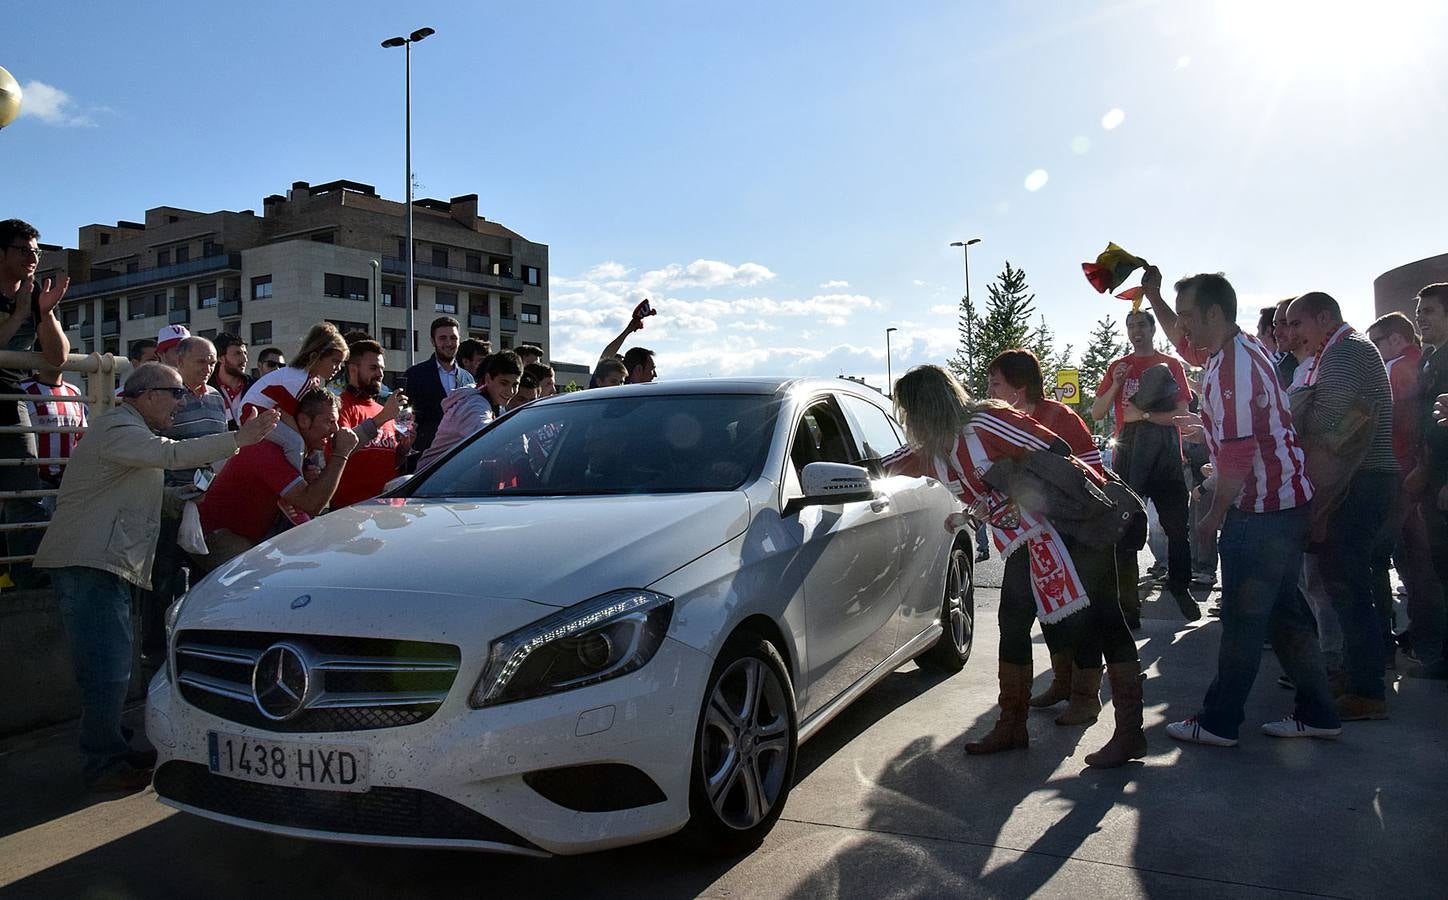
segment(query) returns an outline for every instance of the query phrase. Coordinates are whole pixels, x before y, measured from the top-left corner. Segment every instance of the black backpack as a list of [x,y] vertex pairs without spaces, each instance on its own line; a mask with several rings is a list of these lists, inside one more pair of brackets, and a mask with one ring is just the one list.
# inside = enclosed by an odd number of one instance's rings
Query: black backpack
[[1114,474],[1107,469],[1106,484],[1098,487],[1087,473],[1082,462],[1054,449],[1028,451],[1023,458],[997,461],[983,474],[982,479],[988,486],[1008,495],[1022,510],[1046,518],[1062,533],[1080,543],[1097,547],[1121,546],[1125,549],[1140,549],[1146,542],[1146,516],[1142,499]]

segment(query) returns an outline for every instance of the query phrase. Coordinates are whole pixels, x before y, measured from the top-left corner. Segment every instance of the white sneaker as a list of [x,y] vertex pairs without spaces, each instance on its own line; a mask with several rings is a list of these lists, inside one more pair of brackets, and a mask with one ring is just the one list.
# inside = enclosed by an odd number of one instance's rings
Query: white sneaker
[[1208,731],[1199,724],[1197,717],[1193,716],[1179,722],[1170,723],[1166,727],[1166,731],[1169,737],[1181,741],[1221,747],[1234,747],[1238,744],[1238,740],[1219,736]]
[[1302,738],[1306,737],[1321,738],[1336,738],[1342,734],[1342,727],[1328,728],[1323,728],[1307,725],[1294,716],[1288,716],[1283,719],[1263,724],[1260,728],[1265,735],[1281,738]]

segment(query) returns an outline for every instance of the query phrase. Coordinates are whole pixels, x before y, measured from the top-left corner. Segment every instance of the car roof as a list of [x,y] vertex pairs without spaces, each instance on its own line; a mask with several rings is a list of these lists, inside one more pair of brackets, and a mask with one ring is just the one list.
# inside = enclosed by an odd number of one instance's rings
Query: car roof
[[649,384],[627,385],[558,394],[539,402],[553,403],[585,401],[606,396],[611,398],[718,394],[778,395],[802,391],[821,391],[826,390],[856,395],[888,407],[888,403],[879,392],[847,379],[771,376],[748,376],[684,379],[654,382]]

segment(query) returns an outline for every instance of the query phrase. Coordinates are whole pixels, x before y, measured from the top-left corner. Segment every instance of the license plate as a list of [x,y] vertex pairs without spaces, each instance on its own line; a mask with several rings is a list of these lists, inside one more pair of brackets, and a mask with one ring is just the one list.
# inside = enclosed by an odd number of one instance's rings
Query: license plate
[[212,731],[208,733],[209,769],[212,773],[226,777],[260,783],[333,791],[360,792],[369,790],[368,747],[361,746],[266,740]]

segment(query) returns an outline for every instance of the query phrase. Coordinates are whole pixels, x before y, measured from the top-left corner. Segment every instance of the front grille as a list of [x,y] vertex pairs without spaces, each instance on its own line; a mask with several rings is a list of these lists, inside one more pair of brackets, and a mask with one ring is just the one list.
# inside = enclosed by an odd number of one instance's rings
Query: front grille
[[[195,707],[232,722],[280,733],[360,731],[411,725],[429,718],[444,701],[455,680],[460,663],[460,650],[454,645],[385,639],[212,630],[187,630],[177,633],[174,656],[175,681],[183,698]],[[308,658],[311,677],[317,682],[304,711],[284,721],[276,721],[262,714],[252,694],[252,677],[257,661],[266,650],[281,641],[303,650]]]
[[263,824],[338,833],[421,839],[450,839],[493,842],[531,849],[536,846],[492,820],[452,800],[425,791],[391,787],[374,787],[362,793],[333,792],[248,782],[215,775],[201,764],[171,760],[157,770],[153,787],[159,796],[203,810]]

